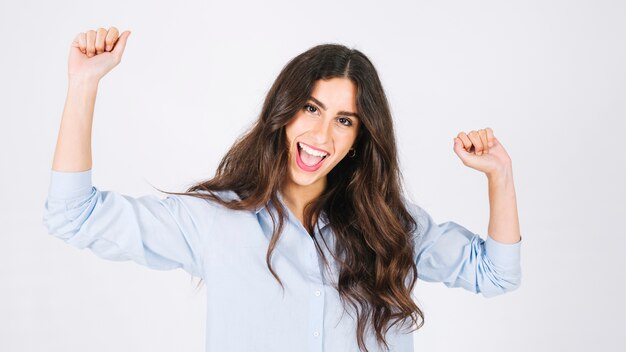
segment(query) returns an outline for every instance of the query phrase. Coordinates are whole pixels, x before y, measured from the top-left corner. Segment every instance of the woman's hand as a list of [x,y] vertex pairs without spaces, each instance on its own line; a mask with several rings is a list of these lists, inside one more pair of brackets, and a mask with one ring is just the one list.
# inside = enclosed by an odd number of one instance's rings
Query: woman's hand
[[511,159],[502,145],[495,137],[491,128],[487,128],[476,131],[472,129],[468,134],[461,132],[454,139],[454,151],[462,161],[464,165],[485,173],[488,177],[496,175],[499,173],[505,173],[511,166]]
[[120,37],[118,30],[114,27],[110,27],[108,31],[103,28],[80,33],[75,37],[71,45],[68,66],[68,75],[70,79],[87,79],[99,81],[105,75],[114,67],[120,63],[130,31],[124,31]]

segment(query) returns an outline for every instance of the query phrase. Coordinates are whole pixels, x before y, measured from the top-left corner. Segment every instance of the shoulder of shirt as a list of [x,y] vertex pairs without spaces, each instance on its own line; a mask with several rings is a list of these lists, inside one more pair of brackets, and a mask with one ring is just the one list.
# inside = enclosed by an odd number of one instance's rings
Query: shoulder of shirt
[[[237,193],[231,190],[225,190],[223,191],[213,191],[212,193],[216,195],[220,198],[226,201],[235,200],[241,200]],[[186,200],[191,199],[196,199],[202,201],[209,202],[213,204],[220,205],[217,201],[207,198],[203,198],[195,196],[188,194],[183,195],[172,195]],[[198,190],[189,193],[193,193],[203,195],[208,195],[210,192],[203,190]]]
[[424,209],[415,201],[411,199],[408,195],[404,194],[401,196],[407,210],[414,216],[419,215],[423,215]]
[[407,195],[403,193],[402,198],[406,208],[409,212],[416,222],[418,227],[418,232],[421,232],[424,227],[426,227],[429,221],[430,215],[419,203],[413,200]]
[[[182,201],[195,206],[206,206],[208,205],[217,209],[224,210],[233,210],[229,208],[212,199],[198,197],[190,195],[174,195]],[[231,190],[224,190],[220,191],[214,191],[213,193],[223,200],[225,201],[238,200],[242,200],[239,196],[235,191]],[[209,194],[209,192],[204,190],[198,190],[193,193],[202,194]],[[264,207],[260,207],[251,212],[257,213]]]

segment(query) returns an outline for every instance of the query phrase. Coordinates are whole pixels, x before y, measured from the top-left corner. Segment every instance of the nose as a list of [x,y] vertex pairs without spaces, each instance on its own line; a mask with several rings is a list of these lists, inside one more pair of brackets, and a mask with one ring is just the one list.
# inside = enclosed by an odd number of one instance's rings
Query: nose
[[325,145],[329,141],[331,132],[331,119],[319,119],[314,125],[311,131],[315,142],[318,145]]

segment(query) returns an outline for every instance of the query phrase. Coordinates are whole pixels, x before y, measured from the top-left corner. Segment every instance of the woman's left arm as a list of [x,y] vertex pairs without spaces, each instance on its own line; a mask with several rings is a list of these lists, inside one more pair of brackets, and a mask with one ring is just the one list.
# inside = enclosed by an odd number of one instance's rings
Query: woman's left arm
[[521,238],[515,192],[513,180],[512,163],[508,154],[502,145],[495,137],[491,128],[487,128],[476,131],[471,131],[467,134],[461,131],[454,140],[454,150],[465,165],[472,168],[485,173],[488,179],[490,214],[488,233],[493,239],[501,243],[511,244],[519,242]]
[[[484,238],[452,220],[438,224],[420,205],[408,202],[409,208],[418,222],[415,257],[419,276],[423,281],[442,282],[449,287],[462,287],[470,291],[489,297],[501,294],[518,288],[521,282],[521,272],[520,257],[521,237],[519,228],[510,159],[502,146],[493,136],[491,130],[472,131],[469,135],[462,133],[455,140],[454,149],[465,165],[486,172],[489,181],[490,217],[488,235]],[[481,135],[484,135],[484,145],[482,141]]]
[[488,175],[490,212],[488,232],[496,241],[509,244],[521,241],[521,237],[516,200],[516,196],[513,182],[512,169],[510,168],[501,173],[494,175]]

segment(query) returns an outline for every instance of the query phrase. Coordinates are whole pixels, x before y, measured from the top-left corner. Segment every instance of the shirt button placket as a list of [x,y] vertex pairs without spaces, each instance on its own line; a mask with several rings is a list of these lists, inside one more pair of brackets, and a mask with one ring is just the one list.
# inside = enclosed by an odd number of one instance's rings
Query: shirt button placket
[[316,285],[315,286],[312,291],[313,297],[311,301],[312,314],[312,318],[310,327],[312,332],[312,340],[313,346],[312,351],[322,351],[323,345],[321,336],[323,327],[324,299],[323,291],[322,286]]
[[310,244],[308,251],[310,270],[311,285],[312,290],[310,291],[313,296],[309,301],[310,317],[309,330],[312,335],[310,342],[312,343],[310,351],[321,352],[323,348],[322,333],[324,321],[324,297],[322,289],[323,287],[323,279],[317,254],[313,243]]

